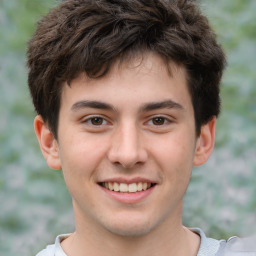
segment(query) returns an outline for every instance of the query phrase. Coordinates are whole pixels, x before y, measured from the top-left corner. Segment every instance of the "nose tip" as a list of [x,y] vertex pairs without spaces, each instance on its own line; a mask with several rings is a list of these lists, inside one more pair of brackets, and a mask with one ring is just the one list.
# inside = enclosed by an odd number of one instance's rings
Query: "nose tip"
[[124,152],[120,150],[119,151],[115,157],[115,160],[112,162],[123,167],[127,169],[134,167],[135,165],[142,164],[145,162],[145,158],[146,158],[144,153],[143,152],[139,152],[139,150],[134,151]]
[[111,147],[108,154],[108,157],[111,162],[116,165],[120,165],[126,169],[134,167],[135,165],[142,164],[146,161],[148,156],[146,150],[143,146],[142,140],[141,139],[138,133],[135,129],[130,129],[126,132],[122,131],[114,136],[112,139]]
[[112,147],[112,149],[109,154],[109,160],[113,163],[117,165],[120,165],[125,168],[131,168],[135,166],[135,165],[142,164],[146,161],[147,157],[147,155],[146,151],[140,148],[136,147],[132,147],[128,145],[121,145],[121,143],[120,142],[119,147],[115,148]]

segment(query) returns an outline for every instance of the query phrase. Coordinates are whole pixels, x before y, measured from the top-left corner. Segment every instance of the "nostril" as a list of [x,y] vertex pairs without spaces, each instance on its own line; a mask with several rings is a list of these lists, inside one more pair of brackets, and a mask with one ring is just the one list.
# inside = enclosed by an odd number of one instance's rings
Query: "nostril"
[[118,165],[128,169],[128,168],[132,168],[134,165],[139,164],[143,164],[147,159],[148,155],[146,150],[143,146],[143,144],[138,136],[137,129],[136,131],[137,128],[132,125],[126,125],[121,127],[122,129],[113,137],[112,144],[108,151],[107,156],[110,162],[115,165],[118,166]]

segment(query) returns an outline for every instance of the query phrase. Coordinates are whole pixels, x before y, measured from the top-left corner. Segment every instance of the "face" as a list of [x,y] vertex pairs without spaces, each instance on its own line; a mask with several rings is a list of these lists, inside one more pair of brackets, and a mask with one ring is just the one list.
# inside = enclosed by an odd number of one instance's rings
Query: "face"
[[59,164],[62,169],[66,183],[72,197],[77,227],[89,224],[96,230],[102,230],[124,236],[139,236],[147,234],[154,230],[163,228],[166,224],[181,223],[182,201],[189,182],[193,163],[198,163],[198,153],[201,143],[199,138],[195,137],[195,125],[193,107],[186,83],[186,74],[184,68],[171,64],[171,75],[161,58],[153,54],[146,54],[142,60],[135,60],[119,65],[115,65],[107,75],[98,79],[90,79],[82,75],[72,81],[71,86],[65,85],[62,91],[58,130],[58,141],[53,141],[54,153],[51,157],[46,158],[49,165],[54,168]]

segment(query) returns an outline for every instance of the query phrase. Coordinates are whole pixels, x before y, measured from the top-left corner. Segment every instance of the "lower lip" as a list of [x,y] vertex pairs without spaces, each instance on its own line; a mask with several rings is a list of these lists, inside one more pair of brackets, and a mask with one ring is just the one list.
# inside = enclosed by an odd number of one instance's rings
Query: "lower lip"
[[129,193],[117,192],[109,190],[101,186],[100,187],[106,194],[115,200],[123,203],[130,204],[134,204],[142,201],[150,195],[155,188],[157,186],[155,185],[147,189],[147,190],[133,193]]

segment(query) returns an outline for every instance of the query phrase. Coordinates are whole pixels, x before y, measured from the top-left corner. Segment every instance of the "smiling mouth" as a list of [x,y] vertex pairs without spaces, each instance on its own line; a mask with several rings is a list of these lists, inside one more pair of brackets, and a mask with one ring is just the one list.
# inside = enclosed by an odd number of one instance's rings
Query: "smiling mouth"
[[111,191],[123,193],[134,193],[144,191],[152,187],[157,184],[152,183],[142,182],[126,184],[127,183],[109,182],[103,182],[98,184]]

